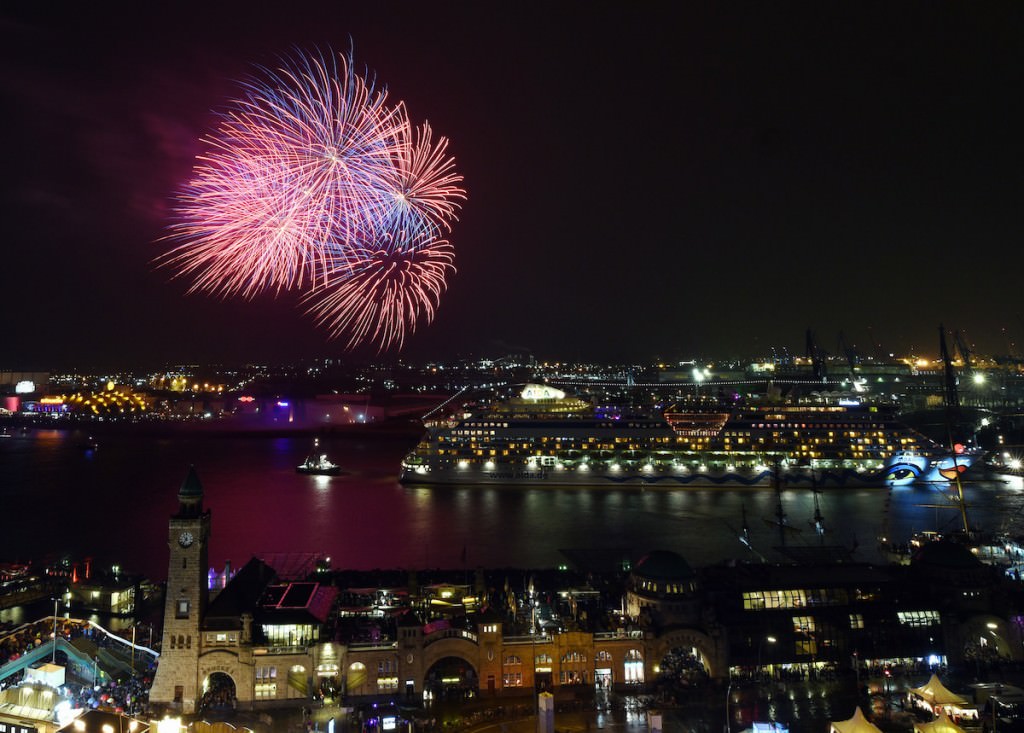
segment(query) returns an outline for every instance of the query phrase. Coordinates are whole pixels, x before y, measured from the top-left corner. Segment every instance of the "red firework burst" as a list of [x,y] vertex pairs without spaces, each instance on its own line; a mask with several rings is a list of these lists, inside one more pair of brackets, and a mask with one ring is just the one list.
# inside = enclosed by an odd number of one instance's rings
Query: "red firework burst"
[[215,133],[202,141],[207,150],[198,158],[191,179],[178,198],[169,238],[178,244],[158,261],[193,281],[189,290],[250,298],[266,290],[306,289],[311,312],[334,338],[345,337],[350,349],[367,340],[383,348],[402,344],[421,318],[432,322],[448,273],[454,271],[452,247],[445,238],[466,195],[444,137],[435,138],[428,123],[414,129],[402,103],[387,103],[387,92],[353,71],[351,57],[298,54],[283,61],[277,70],[261,69],[223,115]]
[[260,78],[246,84],[247,96],[234,102],[213,136],[203,140],[209,151],[199,157],[192,179],[179,197],[170,238],[182,243],[166,255],[162,262],[196,278],[190,290],[250,297],[264,290],[300,288],[346,259],[349,250],[385,216],[391,202],[389,180],[394,176],[395,161],[408,156],[410,128],[403,104],[388,105],[386,91],[376,91],[341,57],[337,63],[319,58],[291,59],[276,72],[265,70]]

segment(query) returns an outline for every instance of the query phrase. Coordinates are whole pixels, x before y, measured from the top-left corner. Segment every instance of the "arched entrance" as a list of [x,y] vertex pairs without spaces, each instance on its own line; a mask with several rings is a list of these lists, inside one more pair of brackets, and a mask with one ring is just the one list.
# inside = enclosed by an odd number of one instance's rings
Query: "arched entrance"
[[[653,653],[648,661],[657,664],[656,672],[659,677],[669,671],[678,673],[691,684],[699,679],[720,678],[727,668],[722,658],[719,638],[711,636],[697,629],[690,628],[671,631],[659,638]],[[648,671],[655,671],[648,665]]]
[[476,670],[468,661],[460,657],[447,656],[438,660],[427,669],[423,686],[425,702],[453,701],[463,701],[475,697],[479,689],[479,682]]
[[704,656],[696,646],[674,646],[665,651],[659,665],[660,672],[659,679],[659,684],[673,690],[697,687],[706,683],[709,678]]
[[221,672],[212,672],[203,682],[202,693],[198,707],[198,711],[215,711],[234,710],[236,703],[237,693],[234,680],[228,674]]

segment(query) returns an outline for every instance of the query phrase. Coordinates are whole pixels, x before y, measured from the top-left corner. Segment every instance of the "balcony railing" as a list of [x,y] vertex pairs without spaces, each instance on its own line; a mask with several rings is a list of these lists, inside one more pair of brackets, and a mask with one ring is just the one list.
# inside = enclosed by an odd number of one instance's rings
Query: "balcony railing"
[[386,650],[392,650],[398,647],[397,641],[383,642],[365,642],[348,644],[347,647],[348,651],[363,651]]
[[599,640],[603,641],[619,639],[644,639],[644,632],[640,630],[615,630],[617,631],[600,632],[596,632],[592,635],[595,641]]
[[536,634],[538,635],[503,636],[503,644],[510,644],[525,645],[532,644],[540,644],[552,642],[552,636],[544,634]]
[[429,635],[424,638],[424,647],[437,641],[450,638],[463,639],[467,640],[475,644],[478,643],[477,635],[471,632],[459,629],[446,629]]
[[307,650],[306,646],[299,645],[281,646],[275,646],[257,647],[253,649],[253,655],[277,655],[300,654],[305,654]]

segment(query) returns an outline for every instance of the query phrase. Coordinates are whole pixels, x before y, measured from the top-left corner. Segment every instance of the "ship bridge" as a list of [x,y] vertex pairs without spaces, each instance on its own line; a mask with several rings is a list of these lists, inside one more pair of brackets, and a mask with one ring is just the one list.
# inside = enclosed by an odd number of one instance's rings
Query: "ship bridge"
[[713,437],[718,435],[722,430],[730,417],[730,413],[724,412],[682,411],[672,407],[664,413],[664,418],[676,434],[685,437]]

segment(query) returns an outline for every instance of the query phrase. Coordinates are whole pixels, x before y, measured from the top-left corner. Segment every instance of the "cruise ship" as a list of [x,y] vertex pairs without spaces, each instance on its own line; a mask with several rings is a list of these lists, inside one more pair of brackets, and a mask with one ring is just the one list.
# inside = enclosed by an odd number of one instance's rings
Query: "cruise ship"
[[[427,423],[424,438],[402,461],[401,482],[425,484],[525,484],[579,486],[656,485],[670,487],[705,486],[802,486],[814,488],[897,485],[922,478],[930,462],[941,462],[945,452],[935,443],[897,420],[892,406],[853,399],[820,398],[804,401],[713,402],[672,406],[658,415],[633,415],[621,411],[596,409],[591,403],[544,384],[526,384],[517,396],[455,417]],[[906,456],[914,457],[915,472],[906,468]]]

